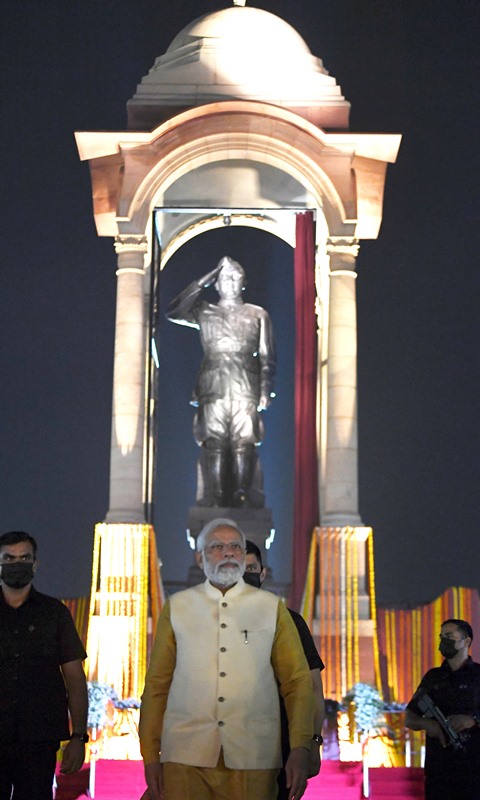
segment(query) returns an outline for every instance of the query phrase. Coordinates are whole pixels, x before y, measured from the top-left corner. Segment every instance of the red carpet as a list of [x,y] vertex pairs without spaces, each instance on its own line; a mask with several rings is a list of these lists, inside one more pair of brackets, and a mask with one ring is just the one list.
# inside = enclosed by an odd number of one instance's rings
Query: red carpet
[[[125,761],[99,760],[95,766],[95,800],[139,800],[146,787],[143,770],[143,761]],[[75,800],[79,798],[84,800],[87,796],[90,767],[84,766],[80,772],[69,776],[57,776],[58,787],[55,800]]]
[[[117,761],[101,760],[96,763],[95,800],[139,800],[145,789],[142,761]],[[324,761],[320,775],[310,780],[304,796],[305,800],[362,800],[362,765],[358,763],[344,763],[336,761]],[[423,770],[416,768],[400,768],[378,768],[369,770],[370,790],[370,800],[386,800],[391,797],[395,800],[410,800],[423,798]],[[79,773],[69,776],[59,776],[56,800],[86,800],[88,787],[89,767],[84,767]]]
[[415,768],[397,767],[398,768],[378,768],[369,770],[370,790],[370,796],[371,800],[385,800],[392,797],[396,800],[411,800],[411,798],[424,798],[424,792],[423,769],[419,768]]
[[307,789],[304,795],[305,800],[359,800],[362,796],[362,765],[358,763],[350,763],[335,761],[323,761],[320,775],[309,780]]

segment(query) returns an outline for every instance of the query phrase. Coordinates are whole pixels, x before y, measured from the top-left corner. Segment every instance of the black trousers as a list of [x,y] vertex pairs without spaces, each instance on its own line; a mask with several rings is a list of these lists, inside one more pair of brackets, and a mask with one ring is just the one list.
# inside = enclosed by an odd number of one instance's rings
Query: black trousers
[[[277,800],[288,800],[288,796],[289,792],[287,788],[286,781],[286,774],[283,766],[278,775],[277,781],[278,789],[278,793]],[[1,797],[0,800],[4,800]]]
[[52,790],[56,761],[56,756],[59,746],[59,742],[35,742],[31,743],[0,744],[0,800],[52,800]]

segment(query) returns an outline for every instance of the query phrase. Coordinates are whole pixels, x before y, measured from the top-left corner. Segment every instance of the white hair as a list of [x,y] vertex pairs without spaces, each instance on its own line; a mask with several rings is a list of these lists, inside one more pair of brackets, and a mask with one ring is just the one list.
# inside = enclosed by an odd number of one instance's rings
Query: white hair
[[217,518],[204,525],[197,538],[196,545],[197,552],[203,552],[206,540],[210,535],[212,533],[219,528],[224,527],[230,528],[237,531],[245,547],[246,545],[246,539],[245,535],[234,520],[227,518]]

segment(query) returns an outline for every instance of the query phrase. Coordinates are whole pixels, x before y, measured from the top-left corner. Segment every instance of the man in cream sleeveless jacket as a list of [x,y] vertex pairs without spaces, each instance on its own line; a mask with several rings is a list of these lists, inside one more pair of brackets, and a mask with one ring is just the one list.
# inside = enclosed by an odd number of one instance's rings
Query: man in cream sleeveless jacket
[[289,723],[291,753],[286,766],[290,800],[300,800],[306,788],[313,723],[314,701],[310,674],[297,631],[284,604],[277,596],[247,585],[242,578],[245,567],[245,537],[234,521],[218,518],[206,525],[197,539],[197,560],[206,575],[205,583],[173,595],[164,607],[159,622],[142,700],[140,723],[140,742],[150,800],[275,800],[277,791],[276,777],[281,765],[279,704],[278,690],[284,699]]

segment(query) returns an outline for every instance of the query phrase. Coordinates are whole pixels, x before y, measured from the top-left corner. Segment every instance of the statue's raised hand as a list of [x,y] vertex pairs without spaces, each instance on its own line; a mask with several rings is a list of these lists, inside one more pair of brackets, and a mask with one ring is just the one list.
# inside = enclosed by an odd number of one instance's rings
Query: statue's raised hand
[[207,288],[216,282],[216,280],[223,266],[223,263],[221,263],[212,270],[206,274],[198,280],[198,286],[203,289]]

